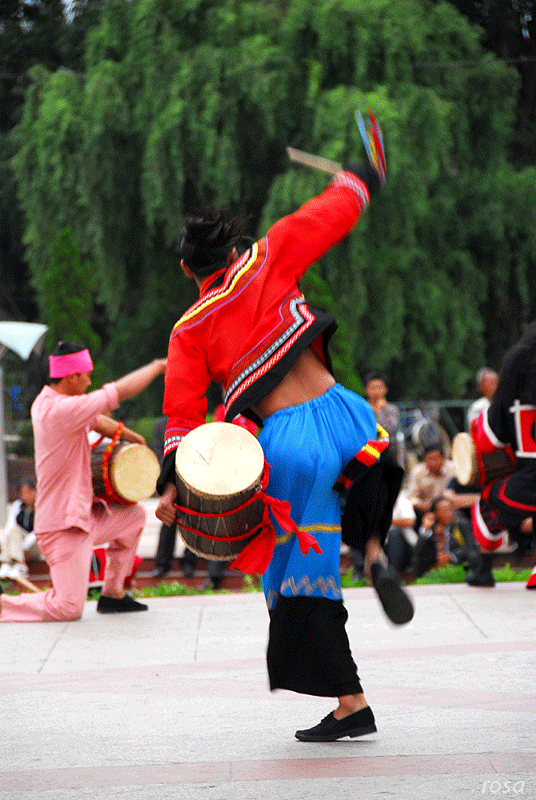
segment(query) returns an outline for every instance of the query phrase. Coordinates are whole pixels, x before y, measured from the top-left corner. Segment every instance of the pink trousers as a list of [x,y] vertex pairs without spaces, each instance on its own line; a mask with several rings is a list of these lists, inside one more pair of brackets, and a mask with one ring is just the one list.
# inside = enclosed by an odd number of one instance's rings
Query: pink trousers
[[104,594],[120,594],[123,590],[125,580],[132,571],[136,551],[145,520],[145,511],[140,505],[124,506],[116,504],[105,507],[101,504],[94,504],[92,511],[92,527],[89,533],[76,528],[41,534],[37,534],[37,542],[50,570],[52,588],[42,593],[23,593],[18,596],[0,594],[0,622],[68,621],[80,619],[87,597],[91,557],[94,546],[108,543],[103,589]]

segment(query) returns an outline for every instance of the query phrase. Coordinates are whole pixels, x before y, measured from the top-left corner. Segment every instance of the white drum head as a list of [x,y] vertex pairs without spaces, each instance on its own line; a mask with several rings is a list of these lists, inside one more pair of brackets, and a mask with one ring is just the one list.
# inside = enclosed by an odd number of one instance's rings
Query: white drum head
[[463,432],[457,434],[454,438],[452,444],[452,457],[456,477],[460,484],[465,485],[469,485],[475,481],[477,472],[477,467],[475,446],[472,438],[469,433]]
[[235,424],[222,422],[213,422],[199,426],[185,436],[176,451],[175,461],[177,474],[184,483],[200,495],[220,497],[234,495],[248,488],[261,478],[264,468],[264,454],[261,446],[255,437],[245,429]]
[[132,443],[120,445],[110,462],[109,469],[109,477],[115,492],[127,502],[138,502],[149,498],[156,492],[156,483],[160,473],[160,465],[156,454],[148,447],[141,444]]

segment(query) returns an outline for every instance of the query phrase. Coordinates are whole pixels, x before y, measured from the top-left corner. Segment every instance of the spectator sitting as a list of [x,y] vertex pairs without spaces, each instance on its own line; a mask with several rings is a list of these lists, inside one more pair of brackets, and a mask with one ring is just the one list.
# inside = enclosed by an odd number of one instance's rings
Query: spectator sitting
[[418,535],[414,528],[416,516],[413,506],[408,497],[401,492],[398,497],[394,506],[391,526],[388,532],[384,548],[389,561],[398,572],[403,572],[412,564],[413,551],[418,539]]
[[477,388],[481,396],[470,405],[467,411],[467,426],[470,430],[471,423],[481,412],[489,406],[498,384],[498,374],[488,367],[484,367],[477,372],[476,379]]
[[417,521],[415,528],[417,531],[420,526],[423,514],[430,510],[432,502],[442,495],[450,480],[455,477],[453,462],[445,458],[441,443],[430,443],[425,449],[424,460],[413,468],[409,475],[407,494],[416,513]]
[[415,579],[420,577],[432,568],[443,566],[448,563],[457,564],[467,564],[474,569],[479,559],[479,549],[473,537],[470,523],[462,518],[456,519],[454,515],[454,507],[452,502],[449,498],[442,496],[433,501],[429,511],[425,513],[419,531],[418,539],[413,552],[413,571]]
[[444,496],[452,501],[454,508],[454,516],[457,520],[461,518],[470,521],[471,517],[471,508],[480,500],[480,492],[479,487],[473,484],[463,485],[454,477],[449,482],[443,493]]
[[21,480],[19,484],[19,498],[12,505],[8,519],[4,528],[0,533],[0,578],[9,578],[15,580],[19,577],[28,578],[28,568],[26,564],[26,558],[33,560],[40,560],[42,556],[33,533],[36,492],[36,481],[29,476]]
[[[388,388],[384,374],[377,370],[372,370],[366,374],[363,380],[366,397],[374,413],[376,420],[380,426],[386,430],[389,435],[389,449],[400,465],[403,466],[404,456],[403,448],[396,436],[400,430],[400,409],[386,399]],[[365,558],[363,553],[355,548],[350,548],[353,570],[353,580],[364,578],[365,568]]]

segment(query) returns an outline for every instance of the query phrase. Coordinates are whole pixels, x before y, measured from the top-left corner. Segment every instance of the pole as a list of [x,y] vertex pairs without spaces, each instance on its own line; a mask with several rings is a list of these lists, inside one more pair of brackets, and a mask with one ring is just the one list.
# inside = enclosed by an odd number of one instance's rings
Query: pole
[[5,525],[7,518],[7,501],[8,497],[6,452],[4,435],[5,427],[4,422],[5,418],[4,413],[4,388],[3,369],[0,364],[0,528]]

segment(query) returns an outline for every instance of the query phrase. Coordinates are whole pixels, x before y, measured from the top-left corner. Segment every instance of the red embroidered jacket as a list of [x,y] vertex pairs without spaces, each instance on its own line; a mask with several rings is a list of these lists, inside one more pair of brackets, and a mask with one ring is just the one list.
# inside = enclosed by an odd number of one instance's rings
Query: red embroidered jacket
[[175,448],[189,431],[205,422],[207,409],[206,392],[212,380],[224,388],[225,419],[230,422],[239,412],[255,418],[248,409],[271,391],[283,378],[305,348],[310,345],[330,370],[327,343],[337,325],[331,315],[311,309],[299,289],[299,282],[307,268],[350,232],[370,200],[367,185],[351,171],[340,171],[321,194],[308,202],[297,211],[273,224],[265,237],[257,242],[229,267],[208,277],[200,288],[200,299],[187,310],[173,328],[169,344],[163,412],[168,416],[162,473],[158,488],[163,491],[166,480],[173,481]]

